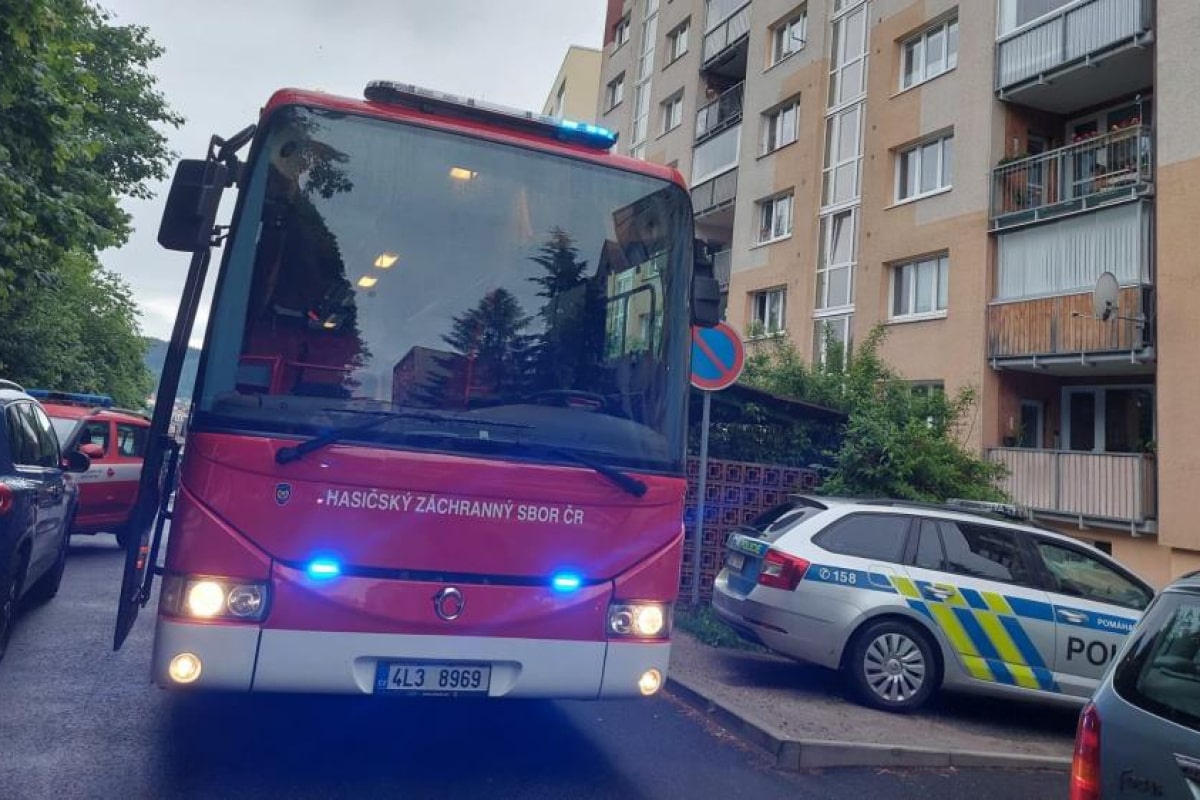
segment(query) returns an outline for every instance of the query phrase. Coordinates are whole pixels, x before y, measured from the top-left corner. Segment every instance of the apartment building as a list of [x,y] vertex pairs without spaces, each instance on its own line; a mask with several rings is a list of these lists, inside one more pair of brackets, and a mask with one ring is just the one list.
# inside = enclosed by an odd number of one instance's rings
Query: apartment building
[[602,53],[595,49],[572,45],[568,49],[543,106],[542,113],[581,122],[595,123],[598,100],[599,77],[602,61]]
[[[814,358],[826,357],[828,339],[851,343],[880,322],[889,328],[885,357],[910,380],[946,388],[976,387],[981,402],[966,434],[971,444],[1009,468],[1006,490],[1044,523],[1101,546],[1157,582],[1200,566],[1200,527],[1188,517],[1188,493],[1200,489],[1200,425],[1191,425],[1191,410],[1200,400],[1200,368],[1187,360],[1200,298],[1200,226],[1191,219],[1200,170],[1200,60],[1192,51],[1200,31],[1200,2],[1177,0],[609,0],[597,119],[620,134],[619,152],[676,166],[690,182],[698,235],[717,245],[729,320],[752,346],[782,332]],[[1104,274],[1115,277],[1115,304],[1096,313],[1093,290]]]

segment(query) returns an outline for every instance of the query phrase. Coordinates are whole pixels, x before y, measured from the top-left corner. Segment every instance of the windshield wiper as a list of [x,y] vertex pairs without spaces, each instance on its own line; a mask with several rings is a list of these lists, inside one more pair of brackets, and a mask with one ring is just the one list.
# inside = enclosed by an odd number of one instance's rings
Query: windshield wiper
[[440,425],[451,424],[462,424],[480,427],[491,427],[511,429],[515,428],[522,429],[530,426],[465,417],[441,415],[429,412],[412,411],[404,412],[374,411],[362,411],[354,409],[331,409],[340,412],[358,414],[370,414],[376,417],[364,423],[349,426],[335,427],[324,433],[304,440],[295,445],[282,447],[275,454],[275,462],[282,465],[297,461],[307,454],[373,429],[398,420],[406,420],[435,423]]
[[551,453],[589,468],[601,475],[628,493],[639,498],[645,495],[647,488],[645,482],[618,469],[570,450],[558,448],[548,448]]

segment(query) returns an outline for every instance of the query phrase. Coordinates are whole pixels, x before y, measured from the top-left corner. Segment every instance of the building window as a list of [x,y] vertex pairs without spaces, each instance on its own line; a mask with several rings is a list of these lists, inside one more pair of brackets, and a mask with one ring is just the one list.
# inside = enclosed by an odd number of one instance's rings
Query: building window
[[781,288],[755,292],[751,294],[752,306],[751,316],[753,335],[762,336],[772,335],[783,332],[785,325],[785,311],[786,289]]
[[606,95],[607,106],[610,110],[622,102],[624,93],[624,72],[607,84]]
[[663,122],[662,131],[664,134],[674,129],[680,125],[682,121],[683,107],[683,100],[682,91],[662,103],[662,116]]
[[897,167],[897,201],[909,200],[949,188],[952,184],[953,135],[951,134],[909,148],[899,153]]
[[957,66],[958,28],[958,18],[951,18],[905,41],[902,48],[902,59],[901,89],[905,89],[933,78]]
[[567,88],[565,79],[564,82],[560,85],[556,95],[552,111],[552,116],[562,117],[564,108],[566,88]]
[[838,108],[863,96],[866,91],[866,73],[868,50],[867,9],[864,5],[833,21],[830,65],[829,108]]
[[817,267],[816,294],[816,306],[818,310],[843,308],[852,304],[854,300],[854,268],[856,263],[858,208],[852,208],[823,216],[820,220],[819,258]]
[[853,314],[834,316],[814,319],[813,363],[826,364],[832,359],[844,364],[852,347],[852,326]]
[[770,65],[776,64],[803,48],[806,44],[807,28],[807,8],[802,8],[799,12],[771,28],[771,58]]
[[690,19],[685,21],[670,32],[667,37],[668,41],[668,63],[673,62],[687,53],[689,44]]
[[765,200],[759,203],[760,213],[760,229],[757,243],[763,244],[791,236],[792,228],[793,194],[790,192],[784,195]]
[[615,47],[619,47],[627,43],[630,37],[631,25],[629,14],[620,19],[616,24],[614,28],[614,37]]
[[948,299],[948,257],[944,255],[897,265],[892,270],[892,294],[891,317],[895,319],[928,315],[940,315],[946,311]]
[[763,115],[763,138],[761,150],[762,155],[769,153],[795,141],[797,137],[798,100],[793,100]]
[[828,116],[827,122],[824,173],[823,206],[837,206],[856,200],[861,192],[860,171],[863,139],[861,129],[863,118],[864,104],[860,103]]

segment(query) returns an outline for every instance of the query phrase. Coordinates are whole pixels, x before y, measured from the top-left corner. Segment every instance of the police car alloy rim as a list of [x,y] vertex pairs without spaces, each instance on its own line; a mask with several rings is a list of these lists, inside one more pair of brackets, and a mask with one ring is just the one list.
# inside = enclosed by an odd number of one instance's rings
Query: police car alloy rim
[[924,683],[927,671],[924,657],[918,644],[903,633],[890,632],[876,637],[867,647],[864,655],[863,672],[867,684],[878,697],[890,703],[902,703],[908,701],[919,692]]

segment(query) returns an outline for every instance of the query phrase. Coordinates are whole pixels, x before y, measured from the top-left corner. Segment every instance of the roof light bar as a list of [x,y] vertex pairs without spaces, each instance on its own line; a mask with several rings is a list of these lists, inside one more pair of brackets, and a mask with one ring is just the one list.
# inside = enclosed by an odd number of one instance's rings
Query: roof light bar
[[68,405],[111,408],[113,404],[112,398],[106,395],[81,393],[76,393],[38,389],[28,389],[27,394],[39,400]]
[[599,126],[535,113],[471,98],[465,98],[412,85],[388,81],[371,81],[364,90],[364,96],[368,101],[415,108],[425,113],[442,114],[479,120],[503,127],[593,149],[606,151],[611,149],[617,141],[617,134]]

